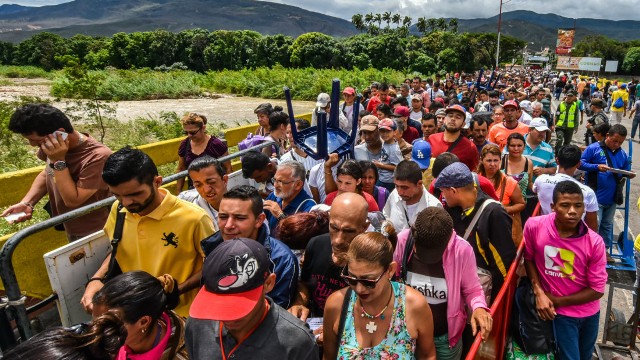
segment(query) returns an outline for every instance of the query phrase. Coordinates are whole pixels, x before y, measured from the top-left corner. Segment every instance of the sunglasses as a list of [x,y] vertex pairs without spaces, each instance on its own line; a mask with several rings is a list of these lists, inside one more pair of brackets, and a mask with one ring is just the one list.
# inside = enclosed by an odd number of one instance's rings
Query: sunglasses
[[201,128],[195,131],[183,131],[183,134],[186,135],[194,136],[195,135],[203,129]]
[[349,285],[355,287],[358,283],[362,284],[366,288],[371,289],[375,288],[377,283],[381,280],[383,276],[386,272],[386,269],[382,272],[378,278],[374,280],[372,279],[362,279],[350,276],[345,272],[346,268],[345,266],[342,270],[340,275],[345,282]]

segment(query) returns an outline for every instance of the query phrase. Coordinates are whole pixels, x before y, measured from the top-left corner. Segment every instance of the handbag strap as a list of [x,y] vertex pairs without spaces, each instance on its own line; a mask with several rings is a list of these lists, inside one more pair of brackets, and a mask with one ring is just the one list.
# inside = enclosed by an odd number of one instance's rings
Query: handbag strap
[[453,150],[458,144],[462,139],[463,137],[461,133],[458,138],[448,147],[447,152],[452,152]]
[[408,270],[408,264],[411,253],[413,249],[415,241],[411,229],[410,229],[408,237],[405,245],[402,259],[400,275],[403,283],[406,283],[407,276]]
[[111,274],[116,260],[116,256],[119,242],[121,241],[123,232],[124,222],[126,216],[126,212],[121,211],[123,207],[120,202],[117,207],[117,215],[113,235],[111,242],[112,248],[111,256],[106,276],[107,277]]
[[487,205],[491,203],[496,203],[498,202],[492,199],[486,199],[477,211],[468,226],[463,237],[466,241],[473,230],[481,214]]
[[[603,152],[606,158],[607,164],[610,168],[615,168],[609,154],[608,148],[606,146],[603,146],[604,142],[603,140],[600,144],[601,149]],[[616,182],[619,182],[621,178],[621,176],[617,174],[613,173],[612,174],[616,180]]]
[[346,316],[347,310],[349,305],[352,292],[352,288],[349,286],[346,291],[342,306],[337,337],[336,346],[336,354],[338,354],[340,346],[341,339],[343,334],[346,320]]

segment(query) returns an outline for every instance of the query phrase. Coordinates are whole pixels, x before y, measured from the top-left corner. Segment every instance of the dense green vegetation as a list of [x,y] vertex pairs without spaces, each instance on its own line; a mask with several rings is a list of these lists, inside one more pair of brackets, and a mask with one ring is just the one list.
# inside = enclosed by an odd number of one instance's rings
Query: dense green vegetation
[[[416,71],[426,74],[441,71],[475,70],[481,67],[491,67],[495,62],[496,34],[456,33],[454,24],[444,28],[434,28],[420,36],[410,34],[407,27],[402,27],[365,33],[341,39],[337,39],[321,33],[307,33],[295,38],[282,35],[265,36],[253,31],[209,31],[201,29],[187,30],[175,33],[164,30],[126,34],[118,33],[109,38],[76,35],[68,39],[51,33],[42,32],[16,45],[4,42],[0,44],[0,63],[5,64],[37,66],[47,70],[60,69],[66,65],[67,57],[73,57],[80,63],[94,70],[112,67],[118,69],[147,68],[160,70],[179,69],[189,69],[197,72],[250,69],[280,65],[286,68],[351,69],[355,68],[364,69],[371,67],[378,69],[388,68],[400,71]],[[525,42],[508,36],[503,36],[501,40],[501,61],[509,62],[519,54]],[[459,60],[453,63],[444,58],[451,54],[445,50],[452,50]]]

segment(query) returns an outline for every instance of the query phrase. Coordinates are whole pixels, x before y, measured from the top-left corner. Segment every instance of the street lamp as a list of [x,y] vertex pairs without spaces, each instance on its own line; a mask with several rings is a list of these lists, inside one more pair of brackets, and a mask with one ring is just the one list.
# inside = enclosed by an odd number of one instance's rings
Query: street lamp
[[499,58],[500,46],[501,26],[502,10],[503,0],[500,0],[500,6],[498,24],[497,44],[496,59],[496,70],[499,69]]

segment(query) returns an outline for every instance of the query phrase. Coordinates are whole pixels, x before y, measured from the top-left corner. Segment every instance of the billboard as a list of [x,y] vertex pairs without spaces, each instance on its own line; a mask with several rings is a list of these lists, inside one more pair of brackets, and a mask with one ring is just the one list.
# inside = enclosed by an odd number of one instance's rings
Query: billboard
[[556,54],[560,54],[564,55],[566,54],[570,54],[572,48],[575,35],[575,29],[558,29],[558,35],[556,49]]
[[613,72],[613,73],[617,72],[618,66],[618,61],[611,60],[607,60],[605,66],[605,72]]
[[531,62],[547,62],[549,61],[549,57],[547,56],[535,56],[531,55],[528,57],[528,61]]
[[600,71],[600,69],[602,58],[582,57],[559,56],[557,62],[556,69],[574,70],[589,71]]

